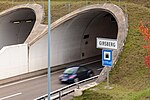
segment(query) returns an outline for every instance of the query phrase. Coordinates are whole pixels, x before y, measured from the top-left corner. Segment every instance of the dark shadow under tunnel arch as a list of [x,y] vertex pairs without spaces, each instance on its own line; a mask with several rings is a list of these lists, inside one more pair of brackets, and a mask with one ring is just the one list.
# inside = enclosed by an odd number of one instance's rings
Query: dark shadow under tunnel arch
[[29,8],[22,8],[14,10],[13,10],[6,13],[2,15],[0,15],[0,49],[5,46],[12,45],[14,45],[24,43],[27,38],[32,30],[32,29],[34,25],[36,20],[36,16],[33,10]]
[[53,59],[58,59],[56,60],[57,61],[53,60],[52,63],[66,63],[75,61],[92,57],[96,56],[101,55],[101,50],[98,50],[96,47],[96,37],[104,38],[117,39],[118,31],[118,26],[116,18],[109,12],[107,10],[105,11],[101,9],[90,9],[92,10],[87,10],[83,12],[78,14],[74,17],[61,24],[57,27],[52,30],[51,41],[52,41],[51,46],[51,51]]
[[88,17],[85,16],[87,16],[91,17],[88,22],[83,33],[83,35],[81,41],[81,58],[87,58],[87,56],[91,57],[95,56],[102,53],[101,52],[101,51],[96,48],[96,38],[98,37],[102,38],[117,39],[118,29],[118,25],[116,20],[111,13],[105,11],[99,10],[95,11],[97,10],[90,10],[88,14],[86,13],[82,13],[84,14],[79,15],[80,19],[84,19]]

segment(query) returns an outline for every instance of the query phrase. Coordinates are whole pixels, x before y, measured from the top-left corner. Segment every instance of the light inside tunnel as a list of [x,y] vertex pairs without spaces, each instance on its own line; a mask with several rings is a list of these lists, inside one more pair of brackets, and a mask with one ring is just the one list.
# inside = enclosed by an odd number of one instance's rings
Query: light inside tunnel
[[[54,61],[51,62],[54,63],[62,63],[66,62],[66,63],[75,61],[88,58],[97,56],[101,55],[101,50],[97,49],[96,46],[96,38],[98,37],[102,38],[117,39],[118,30],[118,26],[116,18],[108,11],[105,11],[101,9],[91,9],[78,14],[72,18],[61,24],[57,27],[52,30],[52,38],[51,50],[53,59],[57,59],[56,62]],[[100,57],[99,57],[100,59],[102,58]]]
[[32,20],[21,20],[11,21],[12,23],[17,24],[24,22],[29,23],[30,23],[34,20],[30,19]]
[[20,44],[24,43],[27,38],[32,30],[33,27],[35,23],[36,17],[36,16],[33,10],[29,8],[21,8],[19,9],[13,10],[6,13],[7,14],[0,15],[0,49],[5,46]]

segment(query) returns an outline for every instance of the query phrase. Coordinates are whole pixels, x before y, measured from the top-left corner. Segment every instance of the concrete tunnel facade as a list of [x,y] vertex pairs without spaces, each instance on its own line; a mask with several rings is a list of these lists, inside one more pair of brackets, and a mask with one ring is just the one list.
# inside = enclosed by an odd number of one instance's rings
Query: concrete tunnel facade
[[[117,39],[118,43],[118,49],[113,51],[113,62],[115,63],[122,48],[127,35],[128,27],[127,21],[127,17],[121,8],[113,4],[97,4],[94,5],[83,7],[68,14],[51,24],[51,45],[50,43],[51,49],[51,65],[52,71],[63,67],[65,67],[61,65],[69,65],[69,63],[76,62],[89,61],[90,58],[98,56],[98,59],[101,59],[101,49],[96,49],[96,37],[104,38]],[[0,52],[0,60],[3,62],[0,62],[0,80],[12,77],[29,73],[33,74],[30,72],[37,72],[33,75],[47,72],[48,56],[48,45],[47,47],[48,39],[48,29],[47,25],[42,24],[44,16],[44,11],[41,5],[33,4],[28,4],[26,5],[22,5],[16,6],[5,11],[0,14],[0,40],[2,39],[3,41],[0,42],[0,48],[6,45],[9,47],[2,48]],[[3,36],[6,38],[3,40],[1,36]],[[13,69],[10,73],[8,69]],[[14,45],[16,46],[9,46],[8,45]],[[4,83],[0,81],[0,84]],[[17,45],[18,43],[22,45]]]
[[[47,55],[42,54],[42,52],[46,52],[48,51],[44,48],[47,48],[47,41],[41,43],[39,39],[45,34],[47,34],[47,25],[43,25],[44,14],[45,16],[44,10],[42,6],[37,4],[26,4],[22,5],[18,5],[14,7],[8,9],[0,13],[0,84],[7,83],[11,77],[16,77],[18,76],[18,78],[14,78],[14,80],[18,79],[19,77],[18,75],[22,75],[39,70],[47,67],[46,65],[47,63],[47,59],[46,61]],[[39,56],[38,57],[38,58],[41,62],[40,67],[35,65],[38,61],[34,58],[34,54]],[[43,48],[40,47],[32,49],[32,48],[36,42],[39,46],[40,44],[44,46]],[[40,51],[40,57],[37,53],[39,53],[38,51]],[[44,58],[44,61],[40,59]],[[24,77],[27,77],[31,75],[28,75]],[[9,81],[13,81],[13,79],[12,79]],[[34,65],[36,69],[33,67]]]
[[127,23],[127,18],[122,9],[119,7],[113,4],[105,4],[101,5],[97,4],[95,5],[87,6],[79,9],[61,18],[55,22],[51,24],[51,61],[52,65],[60,65],[66,63],[77,61],[90,58],[92,57],[99,56],[99,59],[101,59],[101,49],[97,49],[96,46],[96,38],[98,37],[103,38],[116,39],[118,42],[118,48],[117,50],[113,50],[113,62],[117,62],[116,61],[121,50],[124,44],[125,39],[127,35],[127,28],[128,30]]

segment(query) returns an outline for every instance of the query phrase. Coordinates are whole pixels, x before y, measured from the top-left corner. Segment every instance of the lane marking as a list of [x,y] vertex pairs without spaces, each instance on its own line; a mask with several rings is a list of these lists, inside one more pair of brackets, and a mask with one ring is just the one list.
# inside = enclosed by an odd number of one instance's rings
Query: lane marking
[[2,100],[14,97],[22,94],[23,93],[18,93],[14,94],[0,98],[0,100]]
[[89,65],[90,64],[102,61],[103,60],[97,60],[95,61],[94,61],[83,64],[79,65],[82,66]]
[[51,75],[58,73],[66,69],[61,69],[63,70],[56,71],[51,73]]
[[103,67],[96,70],[98,70],[98,71],[103,69]]
[[25,82],[29,81],[40,78],[47,76],[47,74],[45,75],[43,75],[31,78],[20,81],[8,84],[1,86],[0,85],[0,89],[3,88],[14,85]]

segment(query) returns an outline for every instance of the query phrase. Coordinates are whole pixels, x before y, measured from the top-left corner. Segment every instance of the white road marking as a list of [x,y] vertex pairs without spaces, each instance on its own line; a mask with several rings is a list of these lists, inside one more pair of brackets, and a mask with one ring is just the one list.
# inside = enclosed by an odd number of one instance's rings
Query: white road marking
[[98,70],[102,70],[103,68],[104,67],[97,69]]
[[15,93],[17,94],[13,94],[5,97],[0,98],[0,100],[4,100],[9,98],[17,96],[23,94],[21,93]]
[[51,73],[51,75],[62,72],[64,69],[57,71]]
[[[25,82],[36,79],[41,78],[47,76],[47,74],[45,75],[39,76],[27,79],[20,81],[8,84],[1,86],[0,85],[0,89],[3,88],[14,85]],[[1,100],[1,99],[0,98],[0,100]]]
[[88,65],[93,63],[100,62],[102,60],[98,60],[90,62],[83,64],[79,65],[82,66]]

